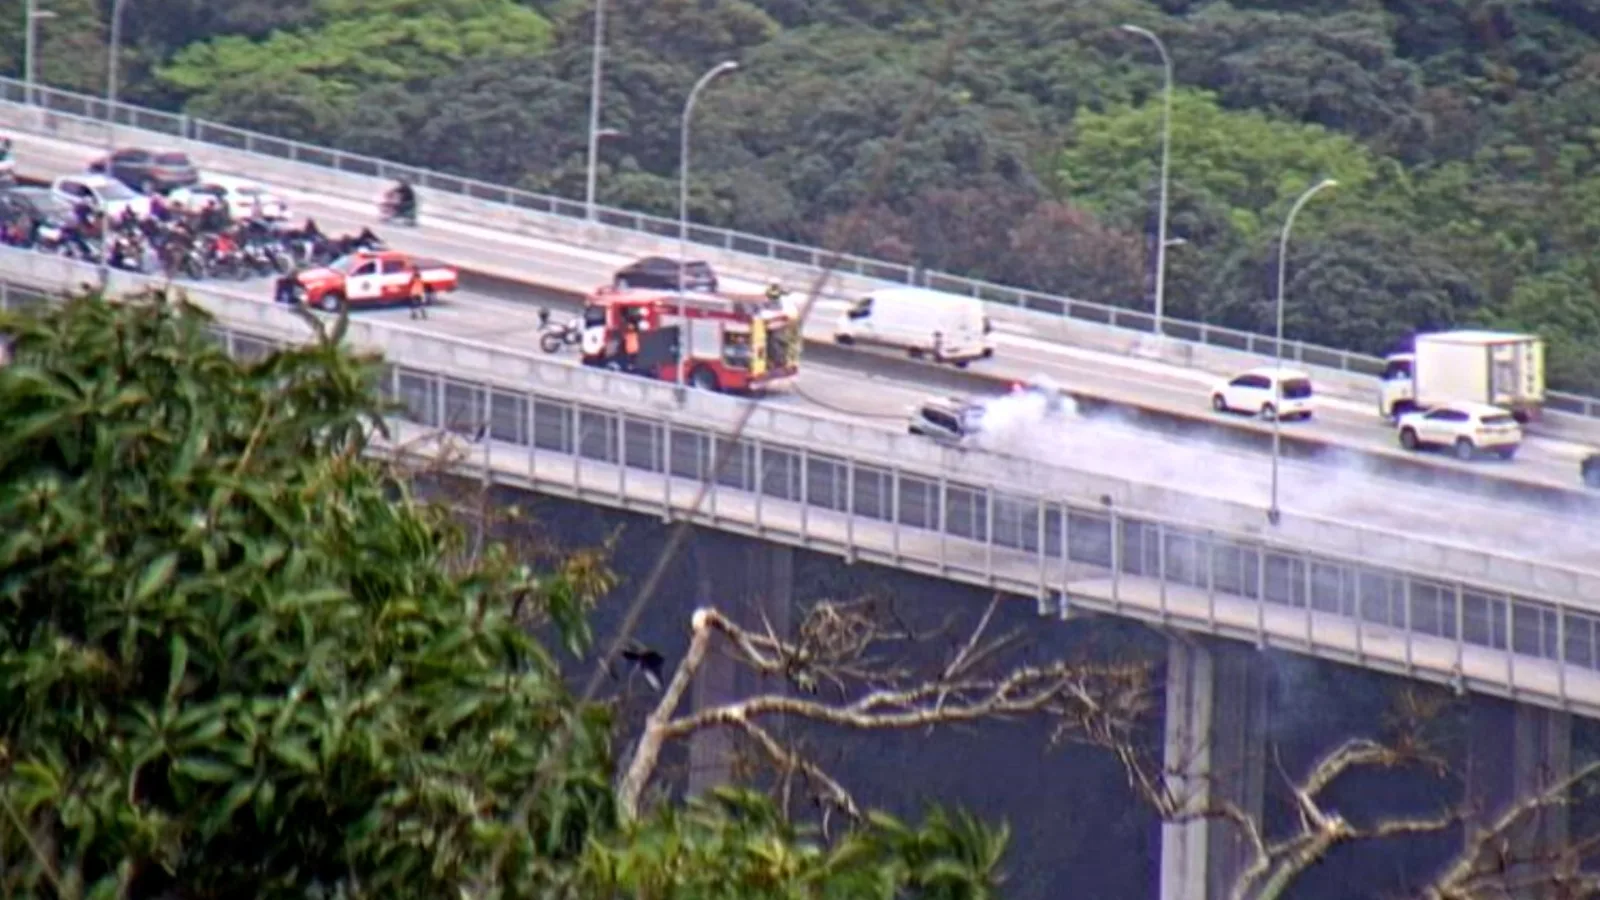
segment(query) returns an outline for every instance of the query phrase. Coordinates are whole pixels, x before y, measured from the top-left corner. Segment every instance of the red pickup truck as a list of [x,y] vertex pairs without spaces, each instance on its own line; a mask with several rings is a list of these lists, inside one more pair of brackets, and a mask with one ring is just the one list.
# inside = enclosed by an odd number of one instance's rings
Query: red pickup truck
[[399,251],[356,251],[322,267],[304,269],[279,279],[276,295],[279,302],[308,305],[333,313],[346,303],[352,307],[408,302],[419,297],[425,304],[432,304],[438,295],[456,290],[458,286],[458,273],[455,268],[435,261],[415,258]]

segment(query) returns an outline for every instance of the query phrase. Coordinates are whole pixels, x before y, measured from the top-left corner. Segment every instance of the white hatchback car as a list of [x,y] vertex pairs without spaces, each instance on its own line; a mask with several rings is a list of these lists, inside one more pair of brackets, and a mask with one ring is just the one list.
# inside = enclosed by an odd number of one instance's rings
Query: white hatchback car
[[1510,412],[1491,405],[1471,403],[1455,403],[1403,415],[1397,423],[1399,443],[1406,449],[1414,451],[1425,448],[1450,448],[1459,459],[1469,460],[1484,452],[1491,453],[1508,460],[1514,457],[1522,441],[1522,429]]
[[291,216],[287,201],[258,184],[244,179],[214,175],[205,175],[194,185],[173,191],[168,200],[191,209],[201,209],[209,200],[225,204],[231,218],[237,220],[261,219],[269,221],[285,221]]
[[1314,410],[1313,389],[1309,373],[1285,368],[1259,367],[1218,383],[1213,387],[1211,401],[1213,409],[1219,412],[1237,412],[1259,415],[1267,421],[1279,416],[1285,419],[1312,417]]
[[149,198],[134,191],[121,182],[103,174],[84,174],[58,177],[52,184],[52,192],[71,207],[86,202],[93,208],[104,212],[113,218],[118,217],[129,211],[139,218],[149,218],[151,211]]

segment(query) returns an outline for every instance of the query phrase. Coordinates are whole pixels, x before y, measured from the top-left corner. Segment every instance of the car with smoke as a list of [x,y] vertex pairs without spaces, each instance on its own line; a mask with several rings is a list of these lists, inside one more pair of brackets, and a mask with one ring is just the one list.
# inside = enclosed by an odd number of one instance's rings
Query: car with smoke
[[1600,488],[1600,452],[1595,452],[1587,455],[1580,463],[1580,475],[1585,485],[1594,488]]
[[1242,413],[1259,416],[1268,421],[1275,419],[1311,418],[1314,412],[1313,384],[1308,373],[1299,370],[1269,366],[1253,368],[1216,384],[1211,391],[1211,403],[1214,410],[1220,413]]
[[984,409],[981,404],[961,398],[947,397],[933,397],[914,405],[909,411],[908,433],[915,435],[922,435],[941,442],[964,445],[980,433]]
[[1479,403],[1457,402],[1401,416],[1397,425],[1399,441],[1403,448],[1413,451],[1428,448],[1449,448],[1458,459],[1470,460],[1486,452],[1507,460],[1514,458],[1522,439],[1522,430],[1510,411],[1498,407]]

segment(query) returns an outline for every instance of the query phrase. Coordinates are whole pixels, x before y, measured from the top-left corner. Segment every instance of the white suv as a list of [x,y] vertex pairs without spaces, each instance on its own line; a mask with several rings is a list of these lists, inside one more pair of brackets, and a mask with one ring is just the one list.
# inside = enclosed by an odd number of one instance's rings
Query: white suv
[[1309,374],[1298,370],[1261,367],[1247,371],[1214,386],[1211,399],[1213,409],[1219,412],[1241,412],[1259,416],[1270,421],[1275,417],[1310,419],[1314,410],[1312,383]]
[[1432,447],[1452,449],[1457,458],[1467,460],[1474,458],[1481,452],[1489,452],[1508,460],[1514,457],[1522,441],[1522,429],[1510,413],[1495,406],[1472,403],[1454,403],[1401,416],[1397,424],[1400,444],[1409,451]]

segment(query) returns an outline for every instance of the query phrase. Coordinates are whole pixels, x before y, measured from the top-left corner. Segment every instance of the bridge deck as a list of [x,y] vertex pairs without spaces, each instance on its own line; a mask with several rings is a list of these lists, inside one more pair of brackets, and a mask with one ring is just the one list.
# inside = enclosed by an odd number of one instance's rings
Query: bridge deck
[[[647,468],[629,452],[631,466],[487,438],[474,443],[416,423],[398,423],[393,445],[427,456],[445,439],[458,446],[458,470],[481,478],[486,469],[495,482],[674,520],[686,518],[706,526],[1040,599],[1041,610],[1062,613],[1089,610],[1247,641],[1592,716],[1600,716],[1600,670],[1562,659],[1580,636],[1592,648],[1594,623],[1580,622],[1585,633],[1577,635],[1571,616],[1532,601],[1473,604],[1465,586],[1441,596],[1435,584],[1385,581],[1375,593],[1352,563],[1338,573],[1340,588],[1331,595],[1312,582],[1326,582],[1325,563],[1310,559],[1300,569],[1274,573],[1270,558],[1238,569],[1255,575],[1254,593],[1269,597],[1266,603],[1244,593],[1250,586],[1219,563],[1237,547],[1205,547],[1205,578],[1196,585],[1194,561],[1174,548],[1195,541],[1194,535],[1168,534],[1157,539],[1158,570],[1147,573],[1148,542],[1119,539],[1127,530],[1109,528],[1109,559],[1088,562],[1080,539],[1044,515],[1035,522],[1036,538],[1021,549],[896,523],[898,509],[886,520],[662,472],[659,457]],[[1283,580],[1305,579],[1303,591]]]

